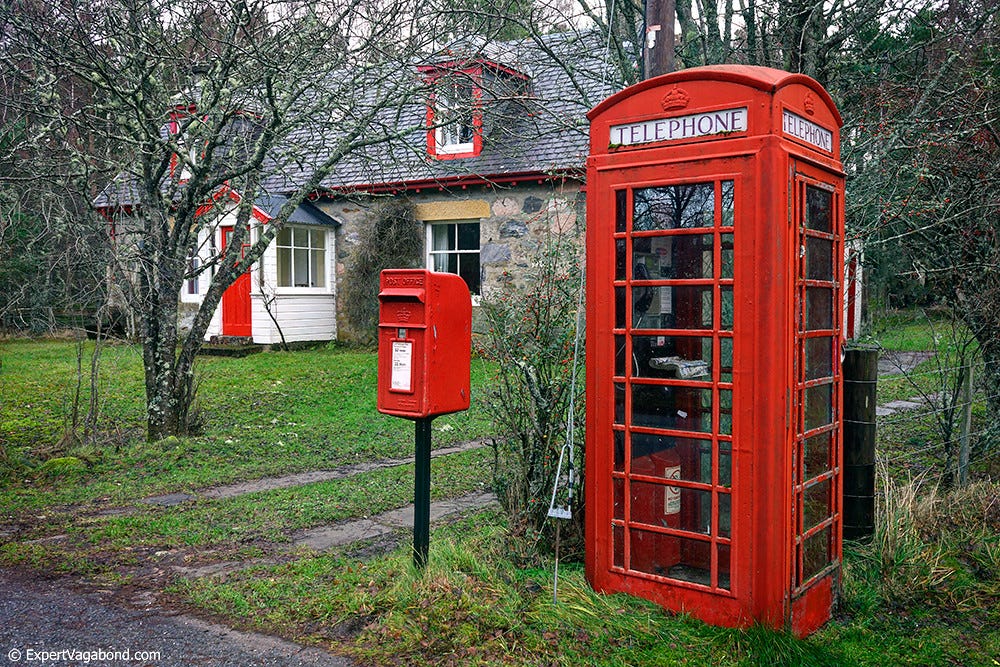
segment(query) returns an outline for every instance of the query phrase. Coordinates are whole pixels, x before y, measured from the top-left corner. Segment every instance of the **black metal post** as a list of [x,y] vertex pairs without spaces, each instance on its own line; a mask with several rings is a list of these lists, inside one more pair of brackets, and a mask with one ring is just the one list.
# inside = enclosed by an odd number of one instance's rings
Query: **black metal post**
[[875,447],[876,437],[876,411],[878,350],[870,348],[855,348],[846,350],[843,367],[844,387],[844,412],[843,535],[845,539],[861,540],[870,538],[874,532]]
[[433,417],[415,419],[415,480],[413,546],[414,552],[414,565],[421,570],[425,567],[428,558],[429,540],[431,449],[432,434],[431,425]]

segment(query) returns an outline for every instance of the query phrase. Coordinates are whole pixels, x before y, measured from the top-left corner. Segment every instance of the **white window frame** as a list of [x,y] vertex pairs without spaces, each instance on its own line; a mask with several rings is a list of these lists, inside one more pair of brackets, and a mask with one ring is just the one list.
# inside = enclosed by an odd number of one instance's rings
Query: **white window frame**
[[[425,264],[429,270],[437,270],[435,258],[439,256],[446,256],[457,255],[460,265],[462,256],[476,256],[479,274],[478,281],[478,291],[470,291],[474,305],[478,305],[482,289],[482,277],[481,254],[482,242],[481,231],[481,219],[461,219],[455,220],[427,221],[425,225],[426,233],[426,260]],[[480,240],[477,248],[458,249],[458,226],[463,224],[475,224],[480,229]],[[455,235],[455,249],[434,249],[434,229],[448,226]]]
[[[435,95],[433,115],[435,125],[435,153],[441,155],[471,153],[475,151],[475,137],[477,130],[475,123],[475,88],[471,82],[448,80],[439,82]],[[459,100],[458,89],[465,89],[469,92],[467,101]],[[468,130],[469,140],[464,142],[460,140],[463,130]]]
[[[275,254],[274,282],[277,293],[288,294],[310,294],[329,293],[331,281],[329,262],[329,248],[330,230],[324,227],[313,225],[286,225],[276,236],[273,243]],[[324,285],[281,285],[281,277],[282,252],[286,252],[291,263],[289,270],[289,274],[294,284],[296,250],[305,250],[309,265],[307,271],[311,281],[313,274],[312,261],[322,267]],[[302,230],[306,232],[306,246],[295,245],[295,230]],[[313,232],[322,233],[322,240],[317,245],[313,245]],[[281,236],[287,229],[290,245],[282,244]],[[314,259],[314,252],[321,251],[320,258]]]

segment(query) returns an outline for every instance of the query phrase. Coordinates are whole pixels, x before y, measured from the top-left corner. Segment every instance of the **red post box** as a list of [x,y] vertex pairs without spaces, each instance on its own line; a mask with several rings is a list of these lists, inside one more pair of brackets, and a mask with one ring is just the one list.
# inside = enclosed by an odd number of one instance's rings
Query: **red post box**
[[429,543],[431,422],[435,416],[468,409],[470,401],[471,323],[471,298],[466,283],[459,275],[418,269],[387,269],[380,274],[377,409],[383,413],[415,420],[414,564],[422,569],[427,562]]
[[839,582],[842,547],[841,359],[844,268],[844,174],[839,158],[840,117],[828,93],[809,77],[761,67],[721,66],[689,69],[644,81],[607,99],[589,113],[591,139],[587,181],[587,318],[586,573],[597,590],[628,592],[724,626],[764,623],[807,635],[829,618]]
[[426,418],[468,409],[470,402],[471,316],[471,297],[465,281],[456,274],[434,272],[422,269],[388,269],[380,275],[377,409],[382,413],[413,419]]

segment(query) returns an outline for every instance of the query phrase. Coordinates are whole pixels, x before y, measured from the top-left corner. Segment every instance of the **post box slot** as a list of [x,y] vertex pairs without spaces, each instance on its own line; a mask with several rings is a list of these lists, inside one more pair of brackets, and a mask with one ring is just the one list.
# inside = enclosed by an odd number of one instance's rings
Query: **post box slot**
[[378,294],[380,301],[407,299],[415,300],[421,302],[425,302],[425,291],[422,289],[396,288],[385,288]]

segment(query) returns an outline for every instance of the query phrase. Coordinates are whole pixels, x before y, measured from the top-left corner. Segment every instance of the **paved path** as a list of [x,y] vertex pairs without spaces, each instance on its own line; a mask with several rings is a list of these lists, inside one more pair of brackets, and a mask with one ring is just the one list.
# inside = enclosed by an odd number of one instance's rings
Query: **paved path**
[[[37,579],[37,575],[0,567],[0,665],[143,665],[151,667],[185,667],[199,665],[218,667],[292,666],[351,667],[351,661],[316,648],[308,647],[265,635],[237,631],[157,606],[157,590],[145,590],[129,598],[96,589],[93,583],[70,578]],[[330,550],[378,538],[391,538],[413,526],[413,504],[370,517],[301,531],[294,535],[290,549]],[[412,457],[359,463],[331,470],[301,473],[205,489],[191,493],[178,492],[145,499],[139,503],[170,507],[200,498],[215,499],[348,477],[370,471],[413,463]],[[431,503],[431,521],[435,522],[458,513],[478,510],[496,500],[491,493],[478,493]],[[265,560],[213,563],[198,567],[170,566],[175,573],[188,578],[218,575],[269,561]],[[479,439],[433,451],[432,457],[445,456],[485,446]],[[127,514],[136,511],[136,506],[102,509],[98,514]],[[41,538],[38,544],[65,538],[58,535]]]
[[[386,468],[406,465],[414,463],[414,456],[404,458],[378,460],[346,465],[330,470],[313,471],[260,479],[209,488],[189,493],[178,492],[145,498],[140,503],[163,506],[175,506],[201,497],[209,499],[223,499],[236,497],[243,494],[287,488],[324,481],[339,479]],[[431,459],[481,448],[486,445],[483,440],[474,440],[459,443],[450,447],[432,450]],[[119,514],[126,510],[122,508],[112,508],[104,512],[111,514]]]
[[255,633],[242,632],[162,609],[134,609],[123,606],[106,593],[75,589],[67,579],[43,580],[0,567],[0,665],[128,665],[156,667],[189,667],[203,665],[217,667],[267,667],[272,666],[351,667],[352,661],[322,650]]

